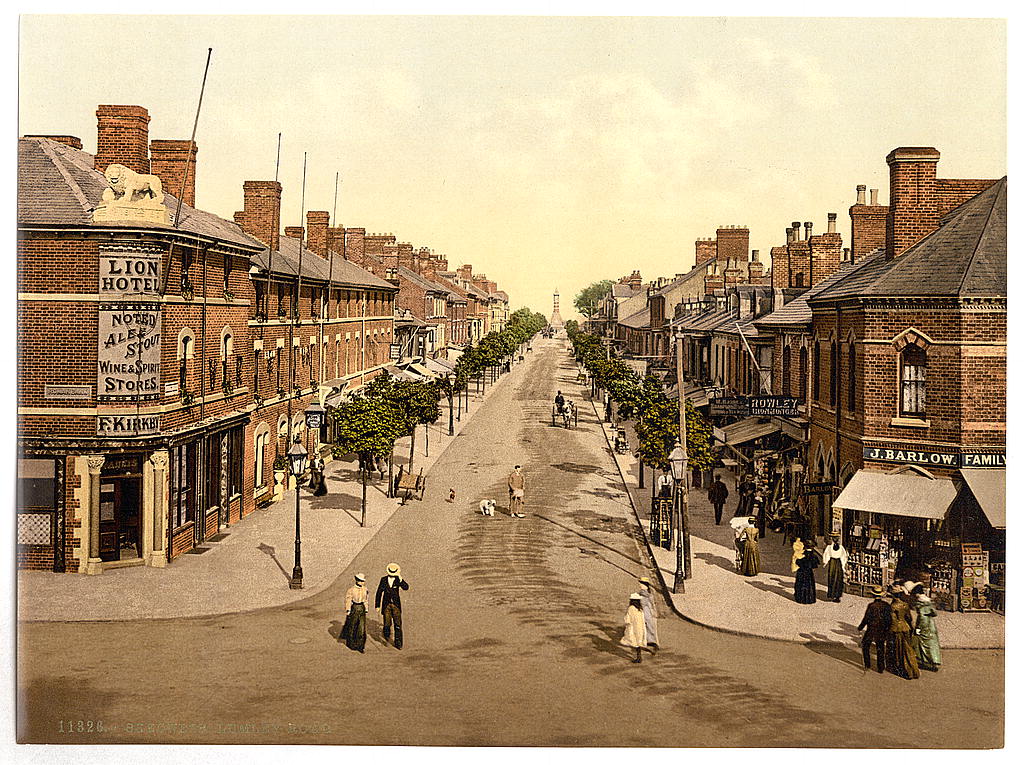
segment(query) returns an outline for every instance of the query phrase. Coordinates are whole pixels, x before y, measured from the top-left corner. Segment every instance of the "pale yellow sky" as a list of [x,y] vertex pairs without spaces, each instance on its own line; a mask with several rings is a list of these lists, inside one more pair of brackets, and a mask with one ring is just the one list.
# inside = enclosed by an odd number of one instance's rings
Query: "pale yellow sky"
[[20,132],[74,134],[95,152],[95,107],[102,103],[138,104],[150,109],[150,138],[188,138],[208,46],[214,49],[198,132],[197,205],[229,219],[240,206],[243,180],[274,178],[277,132],[282,132],[283,225],[299,225],[302,153],[309,152],[305,209],[332,209],[335,171],[342,175],[337,222],[386,233],[448,255],[452,268],[467,262],[509,291],[513,303],[548,313],[556,286],[567,309],[575,292],[595,279],[617,277],[639,267],[645,279],[688,270],[693,262],[693,241],[725,223],[751,226],[751,246],[766,256],[791,220],[811,220],[820,232],[834,211],[848,244],[848,209],[858,182],[881,189],[881,202],[887,202],[886,152],[899,145],[931,145],[941,150],[940,176],[994,178],[1006,173],[1006,24],[1000,20],[588,18],[520,17],[175,17],[24,16],[20,34]]

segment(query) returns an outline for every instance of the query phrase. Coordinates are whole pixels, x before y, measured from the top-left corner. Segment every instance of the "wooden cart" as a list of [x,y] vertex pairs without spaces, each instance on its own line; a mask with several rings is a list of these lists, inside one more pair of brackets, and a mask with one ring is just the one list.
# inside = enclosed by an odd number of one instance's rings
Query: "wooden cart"
[[406,472],[403,464],[399,469],[399,473],[396,483],[396,493],[402,497],[402,504],[406,504],[410,496],[422,502],[425,489],[425,479],[422,468],[420,470],[418,474]]

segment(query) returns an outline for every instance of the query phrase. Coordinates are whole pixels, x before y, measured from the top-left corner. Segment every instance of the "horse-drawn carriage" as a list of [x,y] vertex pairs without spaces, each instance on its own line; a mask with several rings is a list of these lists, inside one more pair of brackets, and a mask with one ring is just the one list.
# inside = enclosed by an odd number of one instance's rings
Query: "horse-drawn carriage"
[[556,404],[552,404],[551,421],[552,426],[560,424],[567,429],[571,428],[575,429],[578,424],[578,408],[570,402],[566,402],[561,408]]

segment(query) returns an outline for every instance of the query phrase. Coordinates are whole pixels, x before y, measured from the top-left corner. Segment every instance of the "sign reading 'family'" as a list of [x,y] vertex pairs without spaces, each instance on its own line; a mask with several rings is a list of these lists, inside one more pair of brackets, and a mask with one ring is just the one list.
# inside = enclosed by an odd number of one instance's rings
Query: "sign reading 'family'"
[[863,456],[865,460],[931,465],[942,467],[959,468],[1006,468],[1006,458],[1004,453],[994,453],[966,452],[955,454],[900,448],[874,447],[864,447]]

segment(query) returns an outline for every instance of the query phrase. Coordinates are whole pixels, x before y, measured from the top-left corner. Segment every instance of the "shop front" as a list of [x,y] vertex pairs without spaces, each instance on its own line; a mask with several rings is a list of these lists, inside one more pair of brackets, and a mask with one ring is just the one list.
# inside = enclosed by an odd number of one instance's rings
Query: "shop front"
[[[922,583],[937,607],[950,611],[973,611],[1002,610],[1002,587],[1000,575],[1005,569],[1005,538],[987,517],[966,481],[956,481],[909,467],[890,474],[860,469],[832,503],[835,521],[849,554],[847,589],[853,594],[868,596],[872,587],[912,581]],[[973,479],[978,486],[992,486],[994,476]],[[993,511],[996,524],[1000,521],[997,511]]]

